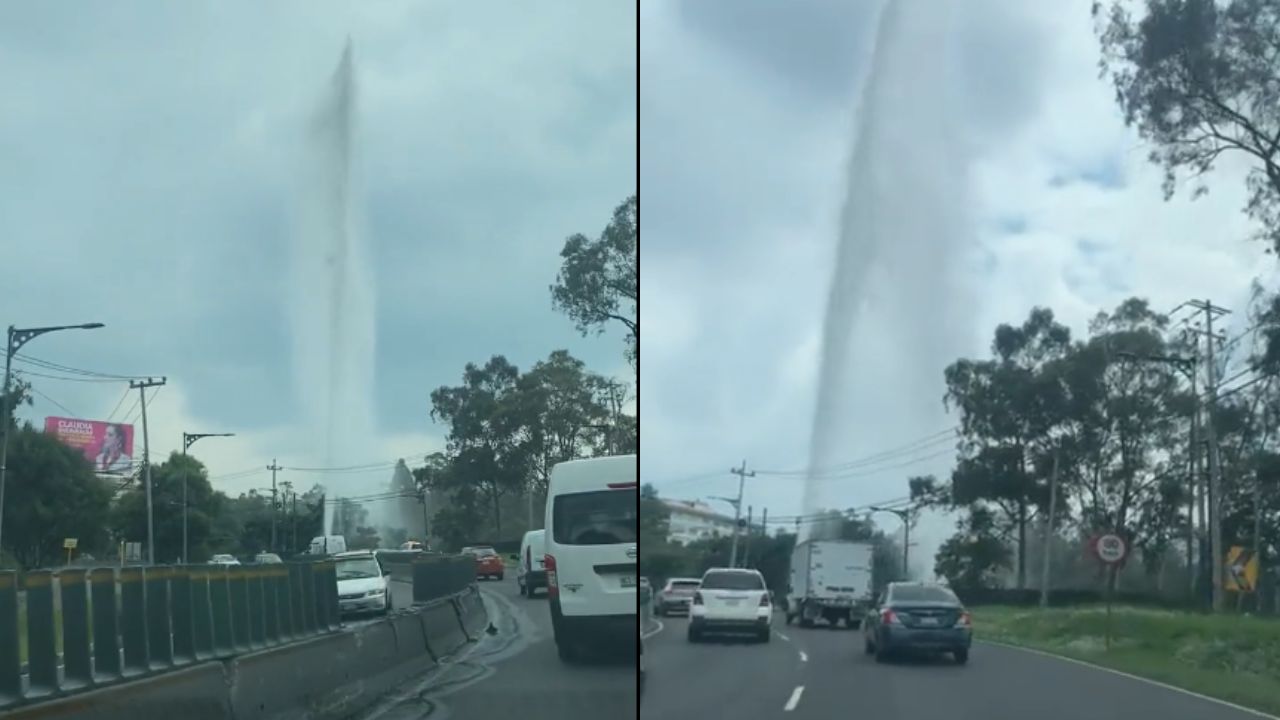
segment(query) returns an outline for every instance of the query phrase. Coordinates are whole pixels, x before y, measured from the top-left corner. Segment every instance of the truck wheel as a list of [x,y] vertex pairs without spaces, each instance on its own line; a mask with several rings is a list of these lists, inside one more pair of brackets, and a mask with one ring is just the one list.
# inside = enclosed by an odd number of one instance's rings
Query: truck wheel
[[805,628],[811,628],[814,626],[814,622],[812,618],[806,617],[802,615],[800,618],[799,623],[800,627]]
[[790,626],[793,622],[795,620],[795,616],[789,613],[785,613],[785,625]]
[[966,648],[961,648],[954,651],[953,655],[956,663],[962,665],[967,664],[969,656],[969,650]]

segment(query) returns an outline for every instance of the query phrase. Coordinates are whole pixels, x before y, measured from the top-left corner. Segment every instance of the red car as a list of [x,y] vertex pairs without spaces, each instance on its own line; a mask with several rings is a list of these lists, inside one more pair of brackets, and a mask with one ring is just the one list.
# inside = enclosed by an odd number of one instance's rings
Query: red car
[[505,565],[500,555],[491,547],[464,547],[461,552],[472,555],[476,561],[476,579],[487,578],[495,578],[501,581],[504,577]]

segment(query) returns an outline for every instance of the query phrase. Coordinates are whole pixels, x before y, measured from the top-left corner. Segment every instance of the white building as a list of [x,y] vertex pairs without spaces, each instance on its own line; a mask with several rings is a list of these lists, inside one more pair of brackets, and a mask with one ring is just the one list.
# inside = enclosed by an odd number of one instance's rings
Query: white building
[[710,539],[719,536],[732,536],[734,524],[733,517],[715,512],[709,505],[700,501],[673,500],[663,498],[663,502],[669,511],[668,540],[674,544],[686,545],[694,541]]

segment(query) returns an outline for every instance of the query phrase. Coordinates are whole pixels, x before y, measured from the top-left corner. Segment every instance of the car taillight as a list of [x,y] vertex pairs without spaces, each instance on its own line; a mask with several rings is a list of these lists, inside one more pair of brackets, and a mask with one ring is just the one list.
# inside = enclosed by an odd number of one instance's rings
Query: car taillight
[[972,627],[972,621],[971,614],[966,611],[962,611],[957,622],[957,627],[970,628]]
[[695,592],[693,596],[693,604],[698,605],[703,605],[703,599],[700,592]]
[[770,600],[768,594],[762,594],[759,604],[760,607],[770,607]]
[[544,556],[544,566],[546,573],[548,597],[552,598],[558,598],[558,587],[556,567],[556,562],[554,557],[548,554]]
[[893,610],[889,608],[886,608],[881,611],[881,620],[882,624],[898,624],[898,619]]

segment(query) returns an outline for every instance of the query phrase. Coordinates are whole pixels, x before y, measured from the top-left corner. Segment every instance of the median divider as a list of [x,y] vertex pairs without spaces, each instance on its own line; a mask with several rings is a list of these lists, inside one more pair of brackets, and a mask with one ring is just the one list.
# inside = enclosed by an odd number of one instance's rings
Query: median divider
[[[435,667],[439,659],[459,651],[471,637],[479,637],[489,622],[472,574],[462,575],[456,562],[429,562],[430,570],[406,565],[404,573],[429,582],[422,594],[439,595],[431,601],[392,611],[386,618],[352,627],[338,626],[335,565],[331,562],[315,562],[295,568],[269,567],[216,568],[212,567],[97,569],[72,575],[63,589],[63,611],[81,612],[79,594],[89,590],[93,627],[75,621],[74,633],[93,633],[94,676],[84,672],[84,638],[73,640],[75,659],[63,652],[68,676],[78,690],[55,686],[26,689],[16,652],[3,652],[18,643],[0,642],[0,714],[7,720],[119,720],[171,714],[184,720],[313,720],[337,720],[361,712],[398,685]],[[54,579],[36,572],[21,576],[0,572],[0,629],[17,626],[16,587],[21,586],[40,603],[40,583]],[[120,610],[126,670],[98,662],[104,648],[96,645],[111,629],[112,605],[99,606],[99,599],[114,598],[115,575],[121,579]],[[291,624],[295,586],[314,601],[311,636],[270,646]],[[160,592],[146,592],[162,579],[169,580],[163,598],[184,611],[181,618],[160,614],[146,604]],[[166,626],[187,637],[171,652],[149,632]],[[210,651],[235,652],[234,645],[245,642],[268,647],[205,659],[193,659]],[[137,674],[123,681],[116,676],[121,670]],[[179,663],[174,669],[162,669],[166,663]],[[452,581],[452,592],[439,594]]]

